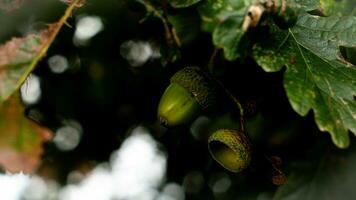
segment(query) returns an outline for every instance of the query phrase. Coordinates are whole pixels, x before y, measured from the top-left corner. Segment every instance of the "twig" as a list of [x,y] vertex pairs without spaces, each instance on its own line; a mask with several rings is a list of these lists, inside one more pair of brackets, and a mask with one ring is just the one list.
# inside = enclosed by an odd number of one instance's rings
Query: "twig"
[[147,10],[153,12],[153,13],[156,17],[160,18],[162,22],[166,33],[166,37],[168,41],[171,45],[173,43],[178,47],[182,46],[181,45],[179,38],[174,32],[174,31],[170,29],[168,20],[167,20],[166,16],[165,16],[156,9],[148,0],[144,0],[145,4]]
[[219,80],[213,77],[213,78],[219,85],[224,91],[231,100],[237,105],[239,112],[240,118],[239,123],[240,121],[240,128],[241,132],[245,132],[245,126],[244,111],[243,107],[239,100],[222,84]]
[[[221,83],[218,79],[213,76],[211,76],[216,83],[220,86],[231,100],[237,105],[239,112],[240,118],[239,123],[240,121],[240,130],[243,132],[245,132],[245,126],[244,111],[243,107],[239,100]],[[214,62],[218,53],[220,49],[218,48],[214,48],[214,50],[209,60],[208,66],[207,66],[210,73],[213,71]]]
[[211,74],[213,71],[214,63],[216,58],[218,54],[220,49],[215,47],[213,52],[209,60],[209,62],[207,66],[208,68],[208,70]]

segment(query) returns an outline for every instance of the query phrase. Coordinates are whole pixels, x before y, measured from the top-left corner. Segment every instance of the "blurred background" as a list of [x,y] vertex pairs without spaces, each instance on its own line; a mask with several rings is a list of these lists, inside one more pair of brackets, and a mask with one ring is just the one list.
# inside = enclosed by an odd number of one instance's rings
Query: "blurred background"
[[[352,189],[356,179],[356,159],[353,145],[347,150],[339,150],[334,147],[328,134],[319,132],[314,122],[312,113],[302,118],[291,109],[283,88],[283,72],[265,73],[248,56],[244,61],[226,62],[221,55],[217,55],[214,75],[250,108],[247,120],[247,130],[253,144],[253,158],[250,168],[236,175],[224,169],[210,157],[207,146],[207,138],[215,130],[222,128],[238,128],[238,112],[235,105],[222,96],[215,111],[202,115],[190,124],[168,129],[160,125],[157,119],[157,105],[162,94],[169,83],[170,76],[183,67],[190,65],[206,66],[214,50],[210,34],[201,31],[199,15],[192,11],[173,10],[168,13],[172,19],[187,19],[183,26],[186,36],[178,59],[173,62],[169,51],[161,20],[146,15],[144,7],[134,1],[122,0],[87,0],[84,6],[74,11],[72,18],[68,20],[68,26],[63,27],[47,54],[21,88],[21,96],[26,108],[25,113],[27,117],[36,121],[54,132],[53,139],[45,144],[41,165],[34,175],[0,173],[0,200],[80,200],[183,200],[290,199],[354,199],[356,192]],[[63,13],[67,5],[59,0],[18,0],[14,1],[0,0],[0,44],[14,37],[18,37],[37,32],[47,24],[57,21]]]

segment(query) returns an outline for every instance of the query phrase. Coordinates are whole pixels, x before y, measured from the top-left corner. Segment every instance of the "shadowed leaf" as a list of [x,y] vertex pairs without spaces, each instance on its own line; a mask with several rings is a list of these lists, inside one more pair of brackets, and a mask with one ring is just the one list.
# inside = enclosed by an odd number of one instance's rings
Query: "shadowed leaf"
[[336,199],[351,200],[355,199],[356,192],[354,186],[356,183],[356,174],[354,170],[356,166],[356,156],[354,146],[351,152],[333,153],[324,154],[319,161],[317,158],[315,164],[311,165],[308,163],[301,163],[292,167],[292,172],[289,176],[286,184],[278,188],[274,196],[273,200],[332,200]]

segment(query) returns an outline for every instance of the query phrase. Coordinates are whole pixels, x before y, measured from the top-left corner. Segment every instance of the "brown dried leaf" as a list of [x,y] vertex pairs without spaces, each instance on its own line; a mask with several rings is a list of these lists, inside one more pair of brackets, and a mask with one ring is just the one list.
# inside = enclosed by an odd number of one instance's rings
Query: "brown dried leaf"
[[38,125],[34,122],[26,118],[23,114],[24,109],[17,94],[11,97],[0,106],[0,165],[10,172],[17,172],[22,171],[28,173],[34,172],[41,162],[40,158],[43,151],[42,144],[47,141],[52,137],[51,131]]
[[21,85],[29,74],[34,68],[40,60],[45,54],[56,36],[63,25],[66,24],[66,20],[70,17],[74,8],[78,7],[82,0],[72,0],[70,5],[66,10],[64,14],[58,22],[48,25],[48,27],[37,34],[31,34],[25,37],[21,38],[14,38],[6,43],[0,47],[0,103],[1,103],[11,96]]
[[29,67],[35,58],[39,53],[48,43],[51,38],[51,35],[55,32],[58,27],[58,24],[50,24],[47,29],[43,30],[38,34],[31,34],[23,38],[14,38],[9,41],[0,47],[0,102],[6,100],[19,86],[27,76],[29,72]]

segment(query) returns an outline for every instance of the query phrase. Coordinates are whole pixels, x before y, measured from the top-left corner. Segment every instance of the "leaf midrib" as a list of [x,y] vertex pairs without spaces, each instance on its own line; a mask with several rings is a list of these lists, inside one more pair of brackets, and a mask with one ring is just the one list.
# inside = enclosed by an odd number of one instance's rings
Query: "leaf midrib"
[[[318,56],[311,51],[311,50],[299,42],[298,41],[295,36],[291,29],[289,28],[288,30],[291,35],[296,43],[298,48],[299,52],[301,55],[305,64],[306,65],[309,72],[309,73],[313,74],[311,67],[306,60],[306,59],[302,50],[300,47],[300,46],[311,52],[316,56],[333,68],[342,74],[349,79],[352,79],[352,77],[351,77],[347,74],[342,71],[341,71],[336,67],[332,65],[329,61],[323,58]],[[313,77],[314,76],[311,76],[312,82],[313,80],[314,85],[316,85],[318,89],[330,95],[327,96],[330,96],[335,100],[337,101],[337,99],[336,99],[326,91],[325,91],[319,87],[317,83],[315,81]]]

